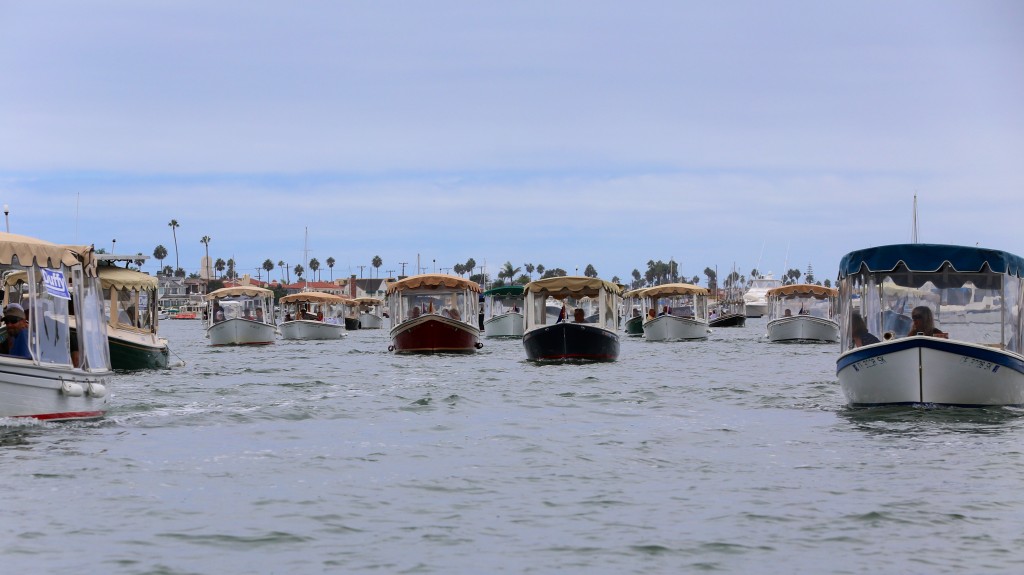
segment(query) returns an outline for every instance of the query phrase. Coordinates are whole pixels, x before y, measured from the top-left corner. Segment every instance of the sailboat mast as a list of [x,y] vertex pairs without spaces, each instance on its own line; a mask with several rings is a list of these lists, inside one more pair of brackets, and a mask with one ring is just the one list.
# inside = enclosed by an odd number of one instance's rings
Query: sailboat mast
[[911,243],[915,244],[918,243],[918,214],[917,199],[917,195],[915,192],[913,200],[913,209],[912,228]]

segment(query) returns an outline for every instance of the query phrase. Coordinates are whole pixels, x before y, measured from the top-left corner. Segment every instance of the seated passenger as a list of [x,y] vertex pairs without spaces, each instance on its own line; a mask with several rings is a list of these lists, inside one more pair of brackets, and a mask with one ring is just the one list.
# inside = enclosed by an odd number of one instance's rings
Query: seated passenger
[[650,308],[648,311],[647,320],[652,320],[656,318],[657,316],[656,310],[654,308]]
[[419,317],[421,313],[420,310],[419,306],[414,306],[411,311],[410,314],[410,319],[417,318]]
[[786,308],[784,313],[784,317],[792,317],[792,313],[790,309]]
[[928,306],[920,306],[913,308],[911,316],[913,322],[907,336],[922,335],[948,339],[948,334],[936,328],[934,324],[934,319],[932,311]]
[[864,318],[858,313],[854,313],[851,318],[851,328],[853,343],[853,347],[858,347],[875,343],[879,343],[879,339],[868,331]]
[[3,354],[29,359],[32,359],[29,347],[28,319],[22,305],[15,303],[11,303],[3,309],[3,321],[6,326],[7,338],[4,342]]
[[581,308],[574,309],[574,323],[584,323],[585,319],[584,312]]

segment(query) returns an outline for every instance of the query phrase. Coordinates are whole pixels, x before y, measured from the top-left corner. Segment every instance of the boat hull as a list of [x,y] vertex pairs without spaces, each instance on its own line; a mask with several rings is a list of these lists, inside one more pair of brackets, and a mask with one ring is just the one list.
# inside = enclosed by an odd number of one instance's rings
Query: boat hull
[[753,302],[754,303],[748,301],[745,305],[745,313],[747,318],[758,318],[767,314],[768,310],[767,303]]
[[108,409],[111,371],[87,372],[67,366],[55,366],[35,365],[30,360],[10,359],[4,358],[0,363],[0,417],[28,417],[43,420],[61,421],[98,419],[103,417]]
[[215,346],[228,345],[260,345],[273,343],[277,331],[275,326],[255,321],[238,318],[232,318],[212,325],[207,330],[207,335],[210,340],[210,344]]
[[293,321],[284,322],[278,326],[282,339],[291,340],[324,340],[339,339],[345,336],[345,326],[340,324],[335,324],[312,320],[297,320]]
[[643,323],[644,338],[649,341],[674,341],[707,339],[708,335],[708,324],[703,321],[670,315],[664,315]]
[[1024,356],[1018,354],[980,345],[921,336],[913,336],[853,349],[841,355],[837,362],[837,374],[842,391],[849,405],[855,407],[922,404],[970,407],[991,406],[1024,406]]
[[359,329],[381,329],[383,326],[383,318],[374,314],[364,313],[360,313],[358,320],[360,324]]
[[627,336],[635,337],[644,336],[643,321],[643,316],[636,316],[629,319],[625,322],[625,332]]
[[613,361],[618,358],[620,347],[618,334],[595,325],[564,322],[546,326],[539,327],[524,333],[523,342],[528,360],[535,361],[585,360],[592,361]]
[[479,341],[480,331],[475,327],[460,321],[432,314],[406,321],[393,328],[390,333],[391,341],[390,351],[397,353],[473,353],[481,346]]
[[511,312],[485,319],[484,326],[484,333],[485,337],[498,337],[521,338],[524,332],[524,319],[523,314],[515,312]]
[[770,342],[820,342],[833,343],[839,341],[839,327],[837,322],[824,318],[807,315],[798,315],[796,316],[779,318],[768,322],[767,328],[768,338]]
[[708,322],[709,327],[745,327],[746,314],[727,314],[711,320]]
[[110,358],[112,369],[119,370],[162,369],[169,367],[169,349],[166,341],[162,340],[155,344],[108,334],[108,338],[110,350]]

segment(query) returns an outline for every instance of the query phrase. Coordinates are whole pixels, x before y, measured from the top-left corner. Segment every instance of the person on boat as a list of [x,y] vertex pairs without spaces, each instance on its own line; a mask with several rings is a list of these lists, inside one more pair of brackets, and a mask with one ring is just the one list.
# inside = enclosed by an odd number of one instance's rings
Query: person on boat
[[263,323],[265,322],[265,318],[264,313],[262,308],[257,308],[255,312],[255,318],[257,322]]
[[784,313],[784,317],[792,317],[792,313],[791,309],[786,308]]
[[32,359],[29,347],[28,321],[25,311],[21,305],[16,303],[11,303],[3,309],[3,321],[6,326],[7,336],[2,350],[4,354],[28,359]]
[[286,311],[284,319],[285,322],[289,322],[293,320],[292,316],[290,312],[291,311]]
[[318,311],[316,316],[316,320],[321,322],[324,320],[324,316],[322,311]]
[[853,347],[858,347],[881,342],[877,337],[869,332],[864,318],[858,313],[853,313],[851,319],[851,329],[853,341]]
[[574,310],[574,323],[584,323],[585,317],[584,311],[581,307]]
[[417,318],[419,317],[421,312],[419,306],[414,306],[411,311],[410,315],[410,319]]
[[911,311],[912,325],[907,336],[922,335],[948,339],[948,334],[935,327],[934,322],[934,317],[931,309],[926,306],[917,306]]
[[655,309],[651,307],[648,311],[647,320],[652,320],[656,318],[657,317],[657,313]]

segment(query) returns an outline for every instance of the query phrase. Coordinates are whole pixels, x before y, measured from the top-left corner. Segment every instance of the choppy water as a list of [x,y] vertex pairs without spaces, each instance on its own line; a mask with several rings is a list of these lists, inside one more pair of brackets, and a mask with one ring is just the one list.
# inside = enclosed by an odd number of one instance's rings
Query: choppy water
[[5,573],[103,572],[108,573],[686,573],[984,573],[1024,571],[1024,455],[1024,410],[846,409],[834,374],[837,346],[765,344],[763,320],[752,320],[747,328],[718,329],[706,342],[656,343],[624,338],[620,362],[609,364],[536,365],[525,362],[521,341],[490,341],[474,356],[397,356],[387,353],[387,333],[361,330],[338,342],[284,342],[257,348],[209,348],[198,321],[167,321],[162,329],[185,366],[166,371],[119,375],[113,384],[113,411],[101,422],[61,424],[7,421],[0,423],[0,552]]

